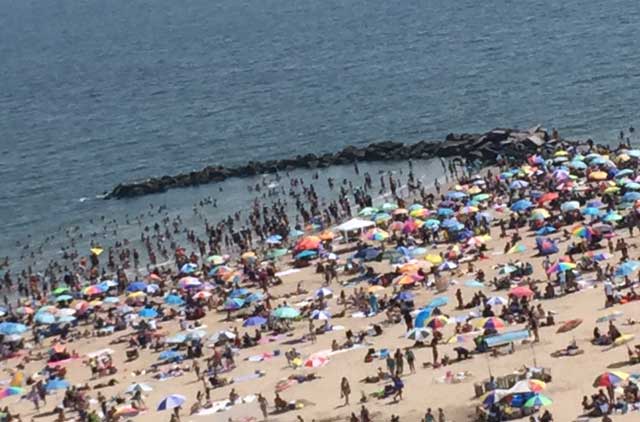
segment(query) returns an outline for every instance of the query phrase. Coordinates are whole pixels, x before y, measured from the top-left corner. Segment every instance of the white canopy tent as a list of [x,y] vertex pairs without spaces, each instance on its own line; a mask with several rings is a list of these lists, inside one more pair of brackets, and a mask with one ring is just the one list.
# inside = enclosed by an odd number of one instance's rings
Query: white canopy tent
[[349,240],[353,235],[359,236],[364,229],[375,226],[375,224],[373,221],[365,220],[357,218],[352,219],[337,226],[337,230],[342,234],[342,236],[345,240]]

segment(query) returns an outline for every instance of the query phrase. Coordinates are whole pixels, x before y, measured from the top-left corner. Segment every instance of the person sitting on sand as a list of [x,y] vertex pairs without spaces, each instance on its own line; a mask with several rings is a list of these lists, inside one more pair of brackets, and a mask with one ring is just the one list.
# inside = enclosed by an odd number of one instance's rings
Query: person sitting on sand
[[275,408],[277,412],[281,412],[287,410],[288,406],[287,402],[281,398],[278,392],[275,393],[274,404]]

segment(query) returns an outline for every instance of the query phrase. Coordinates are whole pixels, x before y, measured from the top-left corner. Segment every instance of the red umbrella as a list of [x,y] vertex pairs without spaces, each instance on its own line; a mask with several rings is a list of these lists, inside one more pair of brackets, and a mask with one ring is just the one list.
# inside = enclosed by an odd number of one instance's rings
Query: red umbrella
[[296,252],[300,251],[318,249],[321,242],[320,238],[316,236],[307,236],[300,239],[297,243],[294,249]]
[[560,195],[556,192],[548,192],[550,193],[546,193],[539,198],[538,203],[541,204],[557,199],[559,196]]
[[509,294],[519,298],[522,297],[529,297],[534,295],[534,293],[529,287],[525,286],[520,286],[512,288],[509,292]]

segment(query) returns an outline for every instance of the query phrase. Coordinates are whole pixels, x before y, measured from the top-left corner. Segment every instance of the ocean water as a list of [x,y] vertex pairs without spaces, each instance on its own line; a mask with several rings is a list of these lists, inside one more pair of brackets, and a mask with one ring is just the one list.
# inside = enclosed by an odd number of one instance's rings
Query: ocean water
[[[219,192],[216,185],[125,201],[102,201],[94,198],[120,181],[187,171],[211,164],[230,164],[309,152],[333,151],[348,145],[390,139],[408,142],[424,139],[442,139],[448,132],[481,131],[498,126],[528,127],[539,123],[560,129],[561,134],[607,141],[635,122],[640,94],[640,4],[636,0],[584,1],[574,0],[414,1],[261,0],[112,1],[80,0],[0,0],[0,255],[14,255],[17,239],[44,237],[67,225],[87,226],[89,218],[101,215],[120,216],[145,210],[150,202],[169,205],[174,213],[189,210],[196,199]],[[230,181],[225,189],[225,203],[209,217],[246,206],[246,182]],[[422,174],[435,174],[439,166],[422,166]]]

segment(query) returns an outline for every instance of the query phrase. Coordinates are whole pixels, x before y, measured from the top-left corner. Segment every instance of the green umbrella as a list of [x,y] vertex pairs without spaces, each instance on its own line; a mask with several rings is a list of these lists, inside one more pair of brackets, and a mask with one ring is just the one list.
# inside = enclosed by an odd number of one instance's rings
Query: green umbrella
[[68,287],[59,287],[55,289],[54,289],[52,293],[57,296],[65,293],[70,291]]
[[293,308],[289,307],[281,307],[273,311],[273,316],[280,319],[292,319],[296,318],[300,316],[300,312],[297,310]]
[[534,396],[529,399],[525,402],[524,407],[528,408],[535,407],[539,407],[548,406],[552,404],[553,403],[551,399],[541,394],[535,394]]
[[274,249],[270,251],[267,255],[267,257],[271,259],[275,259],[280,257],[286,255],[288,251],[286,248],[280,248],[278,249]]
[[398,205],[394,203],[384,203],[382,206],[382,210],[385,211],[392,211],[398,208]]
[[371,207],[366,207],[359,211],[359,215],[362,216],[370,216],[374,214],[378,213],[378,209]]
[[480,194],[474,195],[472,199],[475,201],[484,201],[490,198],[490,195],[486,193],[482,193]]

